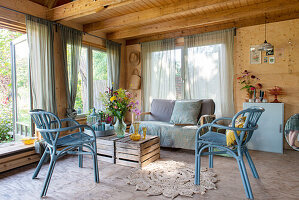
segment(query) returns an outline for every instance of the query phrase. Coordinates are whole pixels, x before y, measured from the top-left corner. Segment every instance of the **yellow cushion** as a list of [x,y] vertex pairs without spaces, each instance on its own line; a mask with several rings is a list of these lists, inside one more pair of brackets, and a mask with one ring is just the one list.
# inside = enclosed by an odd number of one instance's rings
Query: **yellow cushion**
[[[227,146],[232,146],[236,144],[236,140],[235,135],[233,130],[226,130],[226,138]],[[246,118],[246,116],[242,117],[238,117],[236,120],[235,125],[236,128],[243,128],[243,126],[245,122]],[[239,136],[241,132],[242,131],[237,131],[237,135]],[[243,142],[246,138],[247,134],[245,134],[245,136],[243,140]]]

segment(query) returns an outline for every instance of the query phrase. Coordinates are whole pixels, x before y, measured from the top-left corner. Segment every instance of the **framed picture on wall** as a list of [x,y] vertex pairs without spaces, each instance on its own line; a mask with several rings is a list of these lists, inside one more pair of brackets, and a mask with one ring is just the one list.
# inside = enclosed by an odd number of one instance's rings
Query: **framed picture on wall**
[[250,48],[250,64],[261,64],[261,51],[258,50],[259,46],[260,45],[252,45]]
[[269,64],[274,64],[275,62],[275,57],[269,57]]
[[264,57],[263,63],[264,61],[264,63],[268,63],[268,57]]

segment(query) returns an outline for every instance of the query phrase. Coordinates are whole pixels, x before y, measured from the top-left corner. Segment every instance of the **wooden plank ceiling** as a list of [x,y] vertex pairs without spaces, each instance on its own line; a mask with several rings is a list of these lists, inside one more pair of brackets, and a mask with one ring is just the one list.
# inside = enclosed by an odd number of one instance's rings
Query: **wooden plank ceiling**
[[[78,0],[70,2],[72,0],[31,0],[31,2],[43,6],[42,13],[39,7],[36,12],[32,12],[37,9],[32,8],[29,14],[36,15],[54,21],[66,24],[73,24],[73,27],[82,27],[83,31],[97,35],[107,35],[107,38],[115,40],[122,39],[131,40],[141,38],[160,38],[159,35],[167,35],[167,36],[192,33],[196,29],[204,32],[217,30],[234,27],[240,27],[264,23],[266,17],[268,22],[299,18],[299,0],[198,0]],[[30,0],[10,0],[10,1],[19,3],[17,7],[22,10],[20,3],[25,3]],[[0,4],[6,4],[4,0],[0,0]]]

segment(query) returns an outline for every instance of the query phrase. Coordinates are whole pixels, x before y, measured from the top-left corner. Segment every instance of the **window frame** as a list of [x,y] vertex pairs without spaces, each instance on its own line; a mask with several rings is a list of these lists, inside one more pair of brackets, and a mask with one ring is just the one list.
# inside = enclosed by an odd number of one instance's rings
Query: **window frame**
[[[13,141],[16,141],[16,136],[17,134],[18,136],[16,123],[17,123],[18,116],[17,109],[18,111],[17,94],[18,94],[17,89],[18,91],[17,84],[17,79],[16,72],[17,74],[16,55],[16,45],[21,44],[19,43],[26,42],[27,44],[27,35],[25,34],[13,40],[10,44],[10,48],[11,54],[10,53],[11,59],[11,76],[12,104],[12,111],[13,116],[12,118],[13,128],[12,133],[13,131]],[[27,59],[28,65],[28,75],[29,87],[30,95],[29,93],[30,106],[30,110],[33,110],[32,89],[31,80],[29,54],[28,55],[28,61]],[[30,119],[30,127],[29,136],[33,136],[34,132],[34,124],[31,118]],[[20,135],[23,135],[22,130]],[[28,47],[28,51],[29,49],[29,45]]]
[[[87,48],[87,89],[88,87],[87,91],[88,101],[87,99],[88,110],[92,109],[94,104],[93,98],[94,100],[93,87],[93,56],[92,51],[94,50],[104,52],[106,53],[106,51],[100,48],[94,47],[90,45],[84,45],[83,43],[82,48]],[[77,114],[76,118],[83,118],[87,116],[89,114],[87,113]],[[79,77],[79,74],[78,75]]]

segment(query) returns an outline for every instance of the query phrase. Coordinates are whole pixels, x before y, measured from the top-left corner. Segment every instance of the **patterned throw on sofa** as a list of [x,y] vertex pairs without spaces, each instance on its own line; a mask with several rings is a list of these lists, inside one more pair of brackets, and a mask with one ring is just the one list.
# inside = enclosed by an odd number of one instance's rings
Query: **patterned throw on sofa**
[[[153,99],[151,106],[151,110],[149,116],[145,116],[145,120],[140,122],[139,132],[142,133],[142,128],[145,127],[147,128],[147,134],[159,136],[160,140],[160,145],[163,147],[167,147],[187,149],[194,150],[195,146],[195,140],[196,132],[200,126],[200,122],[214,119],[213,115],[215,110],[215,105],[214,101],[210,99],[198,100],[175,100]],[[133,128],[131,125],[131,132],[133,132]]]

